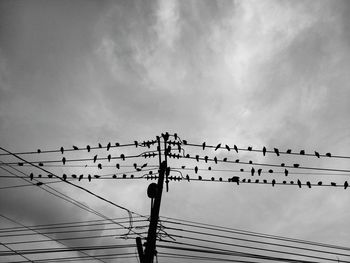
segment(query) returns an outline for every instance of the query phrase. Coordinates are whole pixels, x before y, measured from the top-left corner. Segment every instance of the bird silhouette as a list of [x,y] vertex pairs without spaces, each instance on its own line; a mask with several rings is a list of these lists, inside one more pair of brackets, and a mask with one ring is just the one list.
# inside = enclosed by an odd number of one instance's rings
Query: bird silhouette
[[39,166],[43,166],[44,164],[41,162],[38,163]]
[[102,148],[102,144],[100,143],[98,143],[98,147],[101,148]]
[[220,143],[216,146],[215,151],[219,149],[221,147],[221,143]]
[[113,174],[112,178],[116,179],[117,177],[117,175],[115,174]]
[[298,179],[297,183],[299,187],[300,188],[301,188],[301,184],[302,185],[300,180]]
[[301,150],[300,153],[300,155],[305,155],[305,150]]
[[95,155],[93,159],[94,164],[97,160],[97,155]]
[[198,163],[199,161],[199,155],[196,155],[195,157],[197,161]]
[[98,165],[98,169],[102,169],[102,164],[100,162]]
[[239,181],[240,177],[236,176],[233,176],[231,179],[232,182],[236,182],[237,184],[238,186],[239,184],[240,179]]
[[137,164],[135,162],[133,165],[136,170],[137,168]]
[[235,162],[238,163],[241,161],[238,159],[236,159]]
[[347,189],[349,185],[347,181],[345,181],[344,184],[344,189]]
[[108,152],[111,146],[111,143],[109,142],[107,145],[107,150]]
[[60,149],[62,155],[64,152],[64,148],[62,147]]
[[291,154],[292,152],[291,148],[290,150],[289,148],[286,152],[286,153]]
[[98,179],[102,176],[96,175],[93,176],[97,179]]
[[320,158],[320,156],[319,152],[315,151],[315,156],[318,158]]
[[229,152],[231,150],[229,146],[226,144],[225,147]]
[[39,149],[37,149],[37,153],[41,153],[41,150]]
[[190,182],[190,178],[188,174],[186,176],[187,181]]
[[255,170],[253,166],[251,169],[251,176],[254,176]]
[[206,144],[204,141],[202,144],[202,149],[205,150]]
[[335,182],[331,182],[331,186],[336,186],[336,183]]
[[30,180],[32,181],[34,177],[33,173],[30,173]]
[[36,185],[39,186],[43,185],[43,183],[41,182],[37,182]]
[[311,184],[308,180],[306,183],[309,189],[310,187],[311,189]]
[[198,167],[196,165],[194,169],[196,174],[198,173]]
[[213,169],[209,166],[208,169],[209,170]]
[[120,143],[116,142],[115,145],[117,147],[121,146],[120,145]]
[[217,164],[218,161],[216,155],[214,158],[214,162]]
[[75,179],[77,178],[77,175],[76,174],[72,174],[71,177]]
[[285,176],[288,176],[288,172],[289,173],[287,169],[286,168],[284,172]]
[[68,175],[64,174],[63,173],[62,178],[65,182],[67,178],[67,176]]
[[274,178],[272,181],[272,185],[274,188],[274,186],[276,182]]
[[280,156],[279,151],[277,148],[274,148],[274,152],[275,152],[277,156]]
[[266,147],[264,146],[262,150],[263,154],[264,157],[266,154]]
[[86,148],[89,153],[91,149],[90,145],[87,145]]
[[91,174],[88,174],[88,181],[91,182],[91,178],[92,180],[91,175]]
[[322,181],[319,181],[318,184],[320,187],[322,185]]
[[83,174],[81,174],[78,179],[78,181],[81,181],[83,178]]
[[108,160],[109,163],[111,159],[111,154],[109,154],[107,158]]
[[134,141],[134,144],[137,149],[138,146],[138,141]]
[[252,151],[252,147],[250,146],[246,149],[248,149],[248,151]]
[[146,163],[142,165],[141,168],[142,169],[146,167],[147,167],[148,164]]
[[117,170],[118,169],[120,169],[120,164],[118,162],[116,165]]
[[207,164],[208,158],[208,156],[205,156],[204,159]]
[[175,134],[173,135],[175,140],[177,140],[178,136],[177,133],[173,133]]
[[123,154],[121,154],[120,157],[124,162],[125,160],[125,155]]
[[284,167],[285,165],[285,163],[281,163],[281,167]]
[[23,166],[24,164],[20,162],[19,161],[18,166]]
[[331,152],[330,154],[329,152],[325,154],[327,157],[331,157]]
[[49,174],[51,173],[47,174],[48,178],[52,178],[53,176],[53,174]]
[[270,173],[273,173],[273,170],[271,169],[270,168],[268,172]]
[[73,149],[75,150],[79,150],[79,148],[78,147],[73,145]]
[[236,152],[237,154],[238,152],[238,148],[235,144],[234,147],[233,147]]
[[64,157],[63,156],[62,161],[62,162],[64,166],[66,162],[66,158]]
[[294,169],[295,168],[297,168],[301,165],[297,164],[293,164]]
[[198,176],[198,180],[202,180],[202,177],[200,176]]
[[260,177],[262,170],[262,169],[258,169],[258,174]]
[[223,158],[223,162],[227,162],[227,158],[225,158],[227,157]]

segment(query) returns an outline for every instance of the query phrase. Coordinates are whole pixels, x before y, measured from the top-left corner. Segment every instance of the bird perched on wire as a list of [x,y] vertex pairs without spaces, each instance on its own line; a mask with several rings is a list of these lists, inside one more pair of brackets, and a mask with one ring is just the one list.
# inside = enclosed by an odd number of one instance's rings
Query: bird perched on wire
[[225,147],[229,152],[231,150],[229,146],[226,144]]
[[98,165],[98,169],[102,169],[102,164],[100,162]]
[[217,165],[218,161],[216,155],[214,158],[214,161]]
[[88,181],[91,182],[91,178],[92,180],[91,175],[91,174],[88,174]]
[[62,155],[64,152],[64,148],[62,147],[60,149]]
[[262,169],[258,169],[258,174],[260,177],[262,170]]
[[107,150],[108,152],[111,146],[111,143],[109,142],[107,145]]
[[319,152],[315,151],[315,156],[318,158],[320,158],[320,156]]
[[274,180],[273,178],[272,183],[273,188],[276,183],[275,179]]
[[196,155],[195,157],[197,162],[199,162],[199,155]]
[[202,145],[202,149],[205,150],[206,144],[206,142],[203,142]]
[[298,179],[297,183],[299,187],[300,189],[302,185],[300,180]]
[[219,149],[221,147],[221,143],[220,143],[216,146],[215,151]]
[[262,150],[263,154],[264,157],[266,154],[266,147],[264,146]]
[[274,147],[274,151],[278,157],[279,155],[280,157],[279,149],[275,148]]
[[125,155],[123,154],[121,154],[120,157],[124,162],[125,160]]
[[91,149],[90,145],[87,145],[86,148],[89,153]]
[[208,156],[205,156],[204,159],[207,164],[208,161]]
[[66,162],[66,158],[64,157],[63,156],[62,161],[62,162],[64,166]]
[[78,147],[73,145],[73,149],[75,150],[79,150],[79,148]]
[[288,176],[288,172],[289,173],[287,169],[286,168],[284,172],[285,176]]
[[97,155],[95,155],[93,159],[94,164],[97,160]]
[[186,176],[187,181],[190,182],[190,178],[188,174]]
[[111,154],[109,154],[107,158],[109,163],[111,160]]
[[238,149],[237,145],[233,145],[235,146],[233,147],[236,152],[237,153],[238,153]]
[[78,179],[78,181],[81,181],[82,180],[84,175],[82,174],[81,174]]
[[305,150],[301,150],[300,153],[300,155],[305,155]]
[[194,169],[196,174],[198,173],[198,167],[196,165]]
[[32,181],[34,177],[33,173],[30,173],[30,180]]
[[307,183],[306,183],[309,188],[311,188],[311,184],[308,180]]
[[62,176],[63,181],[66,181],[67,177],[66,173],[65,175],[64,173]]
[[255,170],[253,166],[251,169],[251,176],[254,176]]
[[345,181],[344,184],[344,189],[347,189],[349,185],[347,181]]
[[102,148],[102,144],[100,143],[98,143],[99,148]]

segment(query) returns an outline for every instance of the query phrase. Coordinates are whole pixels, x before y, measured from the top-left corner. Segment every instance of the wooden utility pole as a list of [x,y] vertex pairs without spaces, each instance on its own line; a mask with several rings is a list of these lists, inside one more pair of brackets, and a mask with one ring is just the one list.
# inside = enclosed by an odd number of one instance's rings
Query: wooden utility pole
[[154,257],[156,253],[156,249],[157,227],[159,218],[159,214],[162,196],[163,187],[164,181],[164,177],[168,178],[169,169],[167,169],[167,142],[168,136],[163,136],[164,141],[164,145],[165,157],[163,162],[161,159],[161,146],[160,137],[157,137],[158,144],[159,160],[159,175],[156,190],[154,194],[154,200],[153,205],[151,209],[151,214],[149,227],[148,232],[147,241],[145,245],[145,252],[143,253],[141,238],[136,238],[136,242],[140,261],[140,263],[153,263]]

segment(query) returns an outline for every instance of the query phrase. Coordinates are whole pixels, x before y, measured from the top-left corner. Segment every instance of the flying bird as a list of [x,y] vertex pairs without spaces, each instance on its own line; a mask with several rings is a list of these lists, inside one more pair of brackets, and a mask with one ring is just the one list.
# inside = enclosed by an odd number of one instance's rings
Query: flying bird
[[94,164],[97,160],[97,155],[95,155],[93,159]]
[[318,158],[320,158],[320,156],[319,152],[315,151],[315,156]]
[[289,173],[287,169],[286,168],[284,172],[285,176],[288,176],[288,172]]
[[205,150],[206,144],[204,141],[202,144],[202,149]]
[[300,188],[301,188],[301,184],[302,185],[300,180],[298,179],[297,183],[299,187]]
[[102,169],[102,164],[100,162],[98,165],[98,169]]
[[66,162],[66,158],[64,157],[63,156],[62,161],[62,162],[64,166]]
[[280,156],[279,151],[277,148],[274,148],[274,152],[275,152],[277,156]]
[[229,146],[226,144],[225,147],[229,152],[231,150]]
[[109,142],[107,145],[107,150],[108,152],[111,146],[111,143]]
[[254,176],[255,170],[253,166],[251,169],[251,176]]
[[216,146],[215,151],[219,149],[221,147],[221,143],[220,143]]
[[262,170],[262,169],[258,169],[258,174],[260,177]]
[[234,146],[234,150],[238,153],[238,148],[235,144]]
[[148,164],[146,163],[142,165],[141,168],[141,169],[145,168]]
[[266,154],[266,147],[264,146],[262,150],[263,154],[264,157]]
[[60,150],[62,154],[64,153],[64,149],[65,148],[61,147]]
[[79,150],[79,148],[78,147],[73,145],[73,149],[75,150]]
[[87,145],[86,148],[89,153],[91,149],[90,145]]

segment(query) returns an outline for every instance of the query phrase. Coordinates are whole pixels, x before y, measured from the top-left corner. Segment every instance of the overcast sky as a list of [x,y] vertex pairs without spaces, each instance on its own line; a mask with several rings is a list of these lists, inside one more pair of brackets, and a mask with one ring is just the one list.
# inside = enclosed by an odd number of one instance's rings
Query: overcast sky
[[[335,155],[350,155],[350,51],[350,3],[346,1],[109,1],[16,1],[0,1],[0,146],[12,151],[21,151],[90,145],[153,139],[162,132],[178,133],[183,139],[200,144],[204,141],[213,145],[220,143],[255,148],[303,149],[311,154],[315,149],[322,153],[330,152]],[[304,188],[281,186],[244,185],[237,187],[227,184],[196,183],[172,183],[169,193],[164,193],[161,214],[248,230],[350,246],[348,223],[350,219],[349,192],[339,188]],[[0,212],[26,224],[81,220],[87,216],[76,207],[74,213],[65,212],[70,206],[32,187],[0,191]],[[147,182],[101,182],[96,183],[91,189],[117,203],[142,214],[149,214],[150,203],[146,196]],[[59,186],[61,190],[111,216],[126,216],[124,212],[92,198],[67,186]],[[305,158],[304,165],[342,169],[350,169],[350,161]],[[9,185],[22,182],[11,180],[3,183]],[[333,178],[325,176],[321,179],[329,183]]]

